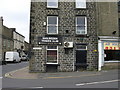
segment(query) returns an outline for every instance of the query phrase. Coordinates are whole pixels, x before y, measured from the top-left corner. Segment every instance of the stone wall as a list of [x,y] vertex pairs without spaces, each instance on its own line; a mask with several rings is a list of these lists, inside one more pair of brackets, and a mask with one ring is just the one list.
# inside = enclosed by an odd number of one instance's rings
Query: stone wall
[[[45,72],[46,70],[46,65],[45,67],[46,61],[46,45],[38,45],[38,41],[37,40],[38,36],[42,36],[41,37],[45,36],[49,36],[47,33],[46,26],[43,25],[44,22],[47,22],[47,15],[54,15],[58,16],[59,22],[59,26],[58,30],[59,34],[55,36],[59,36],[62,37],[62,42],[68,41],[70,42],[74,42],[74,48],[68,50],[68,54],[65,54],[65,50],[63,44],[63,42],[61,46],[58,46],[58,64],[59,62],[60,66],[58,66],[58,71],[73,71],[74,67],[73,61],[74,63],[76,60],[76,44],[79,43],[83,43],[87,44],[87,59],[88,69],[93,69],[91,68],[97,69],[98,65],[98,52],[97,48],[98,48],[97,38],[96,19],[96,6],[95,2],[91,2],[87,3],[87,8],[85,9],[76,9],[75,6],[75,2],[59,2],[59,7],[56,9],[51,9],[46,7],[46,2],[32,2],[31,4],[30,23],[30,42],[33,48],[34,47],[39,47],[43,49],[39,50],[31,50],[32,52],[32,57],[30,61],[30,72]],[[77,16],[86,16],[87,18],[87,35],[83,35],[83,36],[76,35],[75,22],[76,15]],[[69,30],[68,34],[67,32],[66,34],[66,30]]]
[[2,63],[2,30],[3,26],[2,28],[3,24],[3,20],[1,16],[0,18],[0,45],[1,43],[0,48],[0,66]]
[[[119,36],[118,23],[118,6],[117,2],[98,2],[97,5],[97,10],[98,24],[97,26],[98,30],[99,36],[113,36],[118,37]],[[116,31],[116,32],[114,35],[113,32]]]
[[12,29],[7,27],[3,25],[3,19],[1,16],[0,21],[0,57],[1,61],[3,61],[5,57],[5,52],[8,51],[13,51],[13,30]]

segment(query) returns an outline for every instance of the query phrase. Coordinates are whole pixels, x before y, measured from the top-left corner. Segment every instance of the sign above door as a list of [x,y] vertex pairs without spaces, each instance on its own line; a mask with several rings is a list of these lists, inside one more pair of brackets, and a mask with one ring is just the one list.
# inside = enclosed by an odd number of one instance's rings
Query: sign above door
[[38,37],[38,44],[41,45],[62,45],[62,38],[60,37]]

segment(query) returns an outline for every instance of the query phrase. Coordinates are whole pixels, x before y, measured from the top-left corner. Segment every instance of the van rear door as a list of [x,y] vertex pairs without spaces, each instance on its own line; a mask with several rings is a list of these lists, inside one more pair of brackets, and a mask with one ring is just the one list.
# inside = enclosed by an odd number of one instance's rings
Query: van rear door
[[5,61],[13,61],[13,53],[11,52],[6,52]]

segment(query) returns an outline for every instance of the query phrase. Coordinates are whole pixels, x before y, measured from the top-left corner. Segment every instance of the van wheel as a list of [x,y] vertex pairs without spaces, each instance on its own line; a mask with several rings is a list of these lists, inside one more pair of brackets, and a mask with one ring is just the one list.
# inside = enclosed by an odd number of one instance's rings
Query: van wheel
[[2,65],[6,65],[8,63],[6,61],[2,61]]
[[6,60],[5,62],[5,66],[7,64]]
[[16,61],[17,60],[13,60],[14,64]]

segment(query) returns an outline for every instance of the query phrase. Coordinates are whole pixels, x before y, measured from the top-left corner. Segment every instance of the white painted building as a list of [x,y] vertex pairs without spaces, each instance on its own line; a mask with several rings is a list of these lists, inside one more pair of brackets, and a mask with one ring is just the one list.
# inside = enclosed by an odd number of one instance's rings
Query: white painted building
[[114,62],[118,61],[119,63],[120,55],[120,41],[119,37],[107,36],[99,36],[100,40],[99,38],[98,43],[99,58],[99,63],[98,68],[99,66],[99,71],[100,71],[102,66],[104,66],[105,62]]

